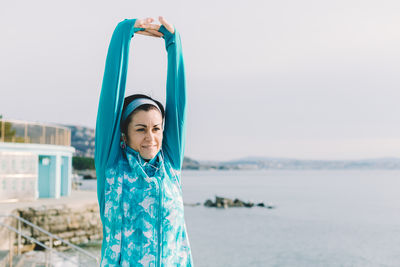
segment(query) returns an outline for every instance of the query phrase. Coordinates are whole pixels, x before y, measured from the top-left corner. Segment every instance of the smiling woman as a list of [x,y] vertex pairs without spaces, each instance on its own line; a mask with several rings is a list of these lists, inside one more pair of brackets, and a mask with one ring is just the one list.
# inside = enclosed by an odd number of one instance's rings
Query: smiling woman
[[139,94],[135,94],[125,98],[121,124],[122,142],[122,146],[127,145],[139,153],[142,158],[146,160],[149,160],[155,157],[161,147],[163,135],[163,127],[164,109],[161,103],[148,96]]
[[162,140],[162,133],[161,129],[162,119],[161,114],[157,111],[153,110],[145,111],[140,110],[133,117],[131,122],[128,127],[128,146],[139,152],[139,153],[145,160],[149,160],[155,157],[160,149]]
[[[186,89],[184,65],[180,37],[175,28],[160,17],[161,25],[150,24],[154,19],[137,20],[133,19],[121,21],[114,31],[108,51],[96,123],[95,160],[97,179],[97,190],[101,219],[103,223],[103,237],[101,257],[101,266],[193,266],[190,246],[185,223],[180,171],[182,166],[186,132]],[[167,94],[165,113],[161,103],[145,95],[133,95],[124,99],[130,40],[136,33],[157,37],[163,37],[168,56],[167,84],[166,88]]]

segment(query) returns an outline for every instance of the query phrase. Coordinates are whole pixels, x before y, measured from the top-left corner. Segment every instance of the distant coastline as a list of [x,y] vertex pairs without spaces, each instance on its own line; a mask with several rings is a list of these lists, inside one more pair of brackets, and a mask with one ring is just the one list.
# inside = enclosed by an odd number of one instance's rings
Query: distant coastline
[[383,158],[359,160],[306,160],[282,158],[266,158],[245,158],[232,161],[216,162],[201,162],[186,158],[183,169],[202,170],[214,169],[221,170],[325,170],[336,170],[340,169],[345,170],[357,169],[370,170],[378,169],[391,170],[400,170],[400,158]]
[[[183,164],[183,169],[190,170],[273,170],[321,170],[325,169],[329,170],[338,169],[342,169],[346,170],[355,169],[373,170],[373,169],[396,170],[400,170],[400,158],[381,158],[371,159],[349,160],[306,160],[285,158],[263,157],[249,157],[228,161],[199,161],[185,156]],[[79,157],[94,158],[95,133],[94,129],[82,126],[68,125],[62,125],[71,129],[71,144],[76,150],[75,156]]]

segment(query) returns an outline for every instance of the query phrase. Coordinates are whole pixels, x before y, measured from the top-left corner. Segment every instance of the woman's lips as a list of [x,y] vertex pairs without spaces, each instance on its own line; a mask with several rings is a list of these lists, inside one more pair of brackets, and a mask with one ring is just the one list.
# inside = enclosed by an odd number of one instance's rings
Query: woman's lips
[[143,145],[142,148],[147,149],[151,149],[156,148],[156,145]]

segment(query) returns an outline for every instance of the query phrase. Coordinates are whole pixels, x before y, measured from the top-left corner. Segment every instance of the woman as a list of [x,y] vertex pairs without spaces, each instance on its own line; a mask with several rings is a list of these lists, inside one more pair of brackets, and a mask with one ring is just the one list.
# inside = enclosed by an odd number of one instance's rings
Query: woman
[[[191,252],[184,219],[180,172],[182,164],[185,141],[186,96],[184,64],[180,36],[174,27],[159,16],[162,25],[152,24],[153,19],[149,18],[143,20],[127,19],[119,23],[114,31],[108,51],[96,124],[95,153],[95,161],[97,177],[97,190],[101,219],[103,223],[103,237],[101,266],[193,266]],[[133,95],[124,99],[130,41],[135,33],[164,38],[168,57],[167,84],[167,94],[165,113],[162,104],[145,95]]]

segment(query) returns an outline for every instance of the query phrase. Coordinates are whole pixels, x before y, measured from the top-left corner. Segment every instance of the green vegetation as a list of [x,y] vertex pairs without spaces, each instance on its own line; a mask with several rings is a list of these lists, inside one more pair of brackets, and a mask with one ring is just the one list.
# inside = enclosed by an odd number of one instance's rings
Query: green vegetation
[[72,164],[74,169],[79,170],[86,170],[88,169],[93,170],[95,169],[94,158],[74,156],[72,160]]
[[[25,141],[24,137],[17,137],[16,134],[16,129],[13,128],[13,124],[10,122],[8,122],[0,121],[0,136],[3,136],[4,134],[4,139],[6,142],[10,142],[24,143]],[[4,133],[2,133],[3,125],[4,122]],[[0,115],[0,119],[2,119],[2,115]]]

